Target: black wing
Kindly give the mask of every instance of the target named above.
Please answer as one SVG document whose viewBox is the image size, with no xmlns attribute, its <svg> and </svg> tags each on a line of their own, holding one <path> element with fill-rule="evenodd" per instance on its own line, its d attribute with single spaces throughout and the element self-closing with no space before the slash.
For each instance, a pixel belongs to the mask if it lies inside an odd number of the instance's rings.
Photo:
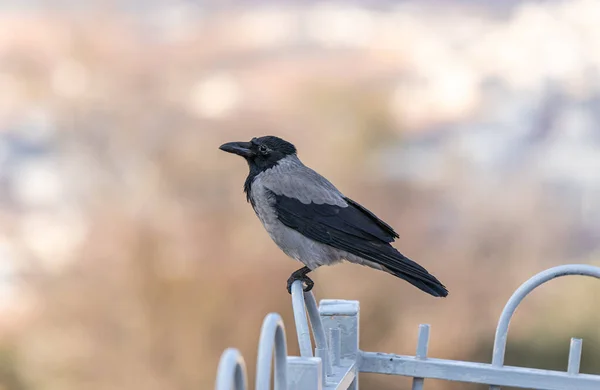
<svg viewBox="0 0 600 390">
<path fill-rule="evenodd" d="M 448 292 L 444 286 L 424 268 L 404 256 L 389 244 L 398 236 L 391 227 L 362 206 L 348 198 L 344 198 L 348 205 L 347 207 L 325 204 L 303 203 L 296 199 L 270 192 L 275 200 L 274 206 L 279 219 L 282 223 L 309 238 L 381 265 L 388 269 L 394 275 L 407 281 L 423 291 L 435 296 L 446 296 Z"/>
</svg>

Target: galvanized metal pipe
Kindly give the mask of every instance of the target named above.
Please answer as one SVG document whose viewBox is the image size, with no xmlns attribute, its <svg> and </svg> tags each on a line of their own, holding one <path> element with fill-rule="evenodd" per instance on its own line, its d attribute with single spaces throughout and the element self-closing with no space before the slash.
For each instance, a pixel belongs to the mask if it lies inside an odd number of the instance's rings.
<svg viewBox="0 0 600 390">
<path fill-rule="evenodd" d="M 274 352 L 275 369 L 274 376 L 274 386 L 275 390 L 285 390 L 287 386 L 287 351 L 284 326 L 281 317 L 275 313 L 270 313 L 265 318 L 263 322 L 259 343 L 258 352 L 256 380 L 255 390 L 270 390 L 272 361 Z"/>
<path fill-rule="evenodd" d="M 275 375 L 274 380 L 275 390 L 334 390 L 358 390 L 357 372 L 369 372 L 413 377 L 413 390 L 422 390 L 426 378 L 486 384 L 494 390 L 504 386 L 534 389 L 559 390 L 575 388 L 583 390 L 600 390 L 600 375 L 579 374 L 582 346 L 581 339 L 572 338 L 571 342 L 567 372 L 552 371 L 520 367 L 503 366 L 509 323 L 520 302 L 538 286 L 557 277 L 568 275 L 582 275 L 600 278 L 600 268 L 586 265 L 567 265 L 553 268 L 535 275 L 516 290 L 505 306 L 497 326 L 492 364 L 468 362 L 428 358 L 429 325 L 420 325 L 416 356 L 404 356 L 389 354 L 362 352 L 358 349 L 359 321 L 359 303 L 355 301 L 333 300 L 322 300 L 319 308 L 312 293 L 304 293 L 300 280 L 292 284 L 292 300 L 299 344 L 302 357 L 287 357 L 284 326 L 279 315 L 272 313 L 266 317 L 262 327 L 258 354 L 256 390 L 269 390 L 274 355 Z M 244 362 L 238 350 L 228 349 L 223 353 L 219 366 L 215 390 L 246 390 L 247 382 Z M 307 311 L 312 327 L 316 345 L 315 354 L 322 359 L 312 358 L 313 353 Z"/>
<path fill-rule="evenodd" d="M 304 293 L 304 298 L 306 306 L 309 316 L 312 327 L 316 345 L 317 348 L 327 349 L 327 341 L 325 332 L 321 320 L 319 310 L 314 295 L 311 291 Z"/>
<path fill-rule="evenodd" d="M 568 367 L 567 372 L 572 375 L 575 375 L 579 373 L 582 350 L 582 339 L 576 338 L 571 339 L 568 362 Z"/>
<path fill-rule="evenodd" d="M 233 348 L 228 348 L 223 353 L 220 360 L 217 373 L 217 377 L 215 386 L 215 390 L 241 390 L 247 390 L 247 377 L 244 359 L 243 358 L 238 350 Z"/>
<path fill-rule="evenodd" d="M 301 357 L 313 357 L 312 344 L 310 337 L 310 332 L 308 322 L 306 315 L 306 309 L 304 297 L 303 285 L 301 281 L 297 280 L 292 285 L 292 303 L 296 329 L 300 352 Z"/>
<path fill-rule="evenodd" d="M 600 268 L 594 266 L 579 264 L 571 264 L 554 267 L 539 273 L 528 280 L 517 289 L 510 298 L 504 308 L 499 319 L 496 331 L 492 359 L 492 365 L 496 367 L 502 366 L 504 362 L 509 324 L 517 308 L 524 298 L 536 288 L 545 283 L 555 278 L 570 275 L 579 275 L 600 278 Z M 500 390 L 500 386 L 492 385 L 489 390 Z"/>
<path fill-rule="evenodd" d="M 315 340 L 316 348 L 319 352 L 319 357 L 321 357 L 323 361 L 323 369 L 324 375 L 330 375 L 332 371 L 329 355 L 329 353 L 326 336 L 322 323 L 319 311 L 314 295 L 311 290 L 310 292 L 304 292 L 304 299 L 306 307 L 312 328 L 313 334 Z"/>
<path fill-rule="evenodd" d="M 419 330 L 417 346 L 416 353 L 416 358 L 421 360 L 426 358 L 427 356 L 428 347 L 430 331 L 430 325 L 426 324 L 419 325 Z M 423 390 L 424 386 L 424 378 L 420 377 L 415 377 L 413 380 L 412 390 Z"/>
<path fill-rule="evenodd" d="M 407 356 L 369 352 L 362 352 L 360 362 L 360 372 L 365 372 L 437 379 L 482 384 L 493 384 L 512 387 L 530 389 L 561 390 L 600 390 L 600 376 L 585 374 L 571 375 L 565 372 L 520 367 L 504 366 L 499 367 L 489 364 L 431 358 L 420 360 L 412 356 Z"/>
</svg>

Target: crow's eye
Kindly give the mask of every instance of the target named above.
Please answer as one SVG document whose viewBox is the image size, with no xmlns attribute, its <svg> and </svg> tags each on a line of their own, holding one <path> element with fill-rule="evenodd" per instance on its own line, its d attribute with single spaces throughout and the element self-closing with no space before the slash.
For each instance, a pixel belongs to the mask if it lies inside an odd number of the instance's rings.
<svg viewBox="0 0 600 390">
<path fill-rule="evenodd" d="M 259 150 L 262 154 L 266 154 L 268 153 L 268 149 L 267 146 L 263 145 L 261 145 L 259 146 Z"/>
</svg>

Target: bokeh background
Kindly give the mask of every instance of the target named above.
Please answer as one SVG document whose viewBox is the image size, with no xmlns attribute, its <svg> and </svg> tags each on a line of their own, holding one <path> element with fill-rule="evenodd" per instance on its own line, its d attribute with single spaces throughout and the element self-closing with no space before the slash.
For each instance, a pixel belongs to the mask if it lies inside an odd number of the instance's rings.
<svg viewBox="0 0 600 390">
<path fill-rule="evenodd" d="M 211 389 L 220 353 L 230 345 L 241 349 L 253 374 L 260 325 L 265 314 L 274 311 L 285 317 L 291 353 L 298 354 L 286 279 L 299 265 L 285 257 L 268 238 L 241 192 L 247 169 L 243 160 L 217 150 L 220 143 L 270 134 L 295 142 L 303 161 L 332 180 L 345 194 L 362 203 L 395 227 L 401 237 L 396 246 L 436 274 L 451 289 L 448 299 L 435 299 L 384 273 L 352 265 L 323 268 L 314 274 L 316 297 L 361 300 L 361 349 L 413 355 L 419 323 L 432 324 L 430 356 L 489 362 L 496 321 L 510 293 L 530 276 L 551 266 L 568 263 L 600 264 L 600 2 L 589 0 L 551 1 L 270 1 L 43 1 L 3 0 L 0 19 L 0 390 Z M 528 297 L 516 314 L 510 331 L 507 364 L 565 370 L 570 336 L 584 337 L 582 372 L 600 373 L 600 282 L 572 276 L 551 282 Z M 361 389 L 408 389 L 409 379 L 362 374 Z M 470 385 L 429 381 L 428 389 L 479 389 Z"/>
</svg>

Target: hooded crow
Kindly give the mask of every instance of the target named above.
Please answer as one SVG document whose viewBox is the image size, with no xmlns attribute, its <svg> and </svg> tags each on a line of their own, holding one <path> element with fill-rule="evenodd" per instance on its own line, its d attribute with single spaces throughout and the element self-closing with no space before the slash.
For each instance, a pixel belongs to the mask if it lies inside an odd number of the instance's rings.
<svg viewBox="0 0 600 390">
<path fill-rule="evenodd" d="M 387 272 L 436 297 L 446 297 L 448 292 L 444 285 L 420 265 L 406 257 L 389 244 L 399 237 L 393 228 L 364 207 L 342 194 L 335 186 L 322 176 L 302 163 L 293 144 L 274 136 L 265 136 L 246 142 L 232 142 L 221 145 L 220 149 L 243 157 L 249 165 L 249 174 L 243 186 L 247 199 L 270 236 L 280 249 L 290 257 L 306 265 L 292 274 L 287 282 L 288 293 L 294 280 L 300 280 L 305 284 L 304 291 L 310 291 L 315 283 L 306 274 L 323 265 L 331 265 L 344 260 Z"/>
</svg>

